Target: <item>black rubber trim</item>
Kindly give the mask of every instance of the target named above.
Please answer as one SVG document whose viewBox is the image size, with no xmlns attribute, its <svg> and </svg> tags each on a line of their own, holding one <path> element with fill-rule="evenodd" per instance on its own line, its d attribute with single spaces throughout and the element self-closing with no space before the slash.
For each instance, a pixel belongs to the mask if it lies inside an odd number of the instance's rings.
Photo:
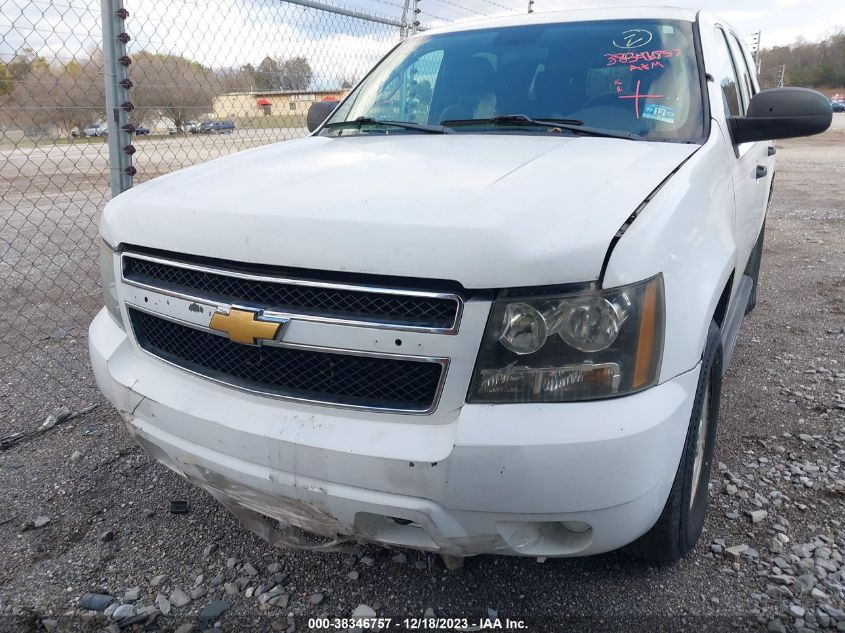
<svg viewBox="0 0 845 633">
<path fill-rule="evenodd" d="M 707 79 L 709 75 L 705 69 L 703 55 L 700 30 L 700 18 L 701 10 L 696 15 L 695 21 L 693 25 L 693 39 L 698 67 L 702 104 L 702 114 L 704 118 L 704 135 L 701 143 L 706 142 L 710 137 L 712 125 L 712 120 L 710 107 L 709 90 Z"/>
</svg>

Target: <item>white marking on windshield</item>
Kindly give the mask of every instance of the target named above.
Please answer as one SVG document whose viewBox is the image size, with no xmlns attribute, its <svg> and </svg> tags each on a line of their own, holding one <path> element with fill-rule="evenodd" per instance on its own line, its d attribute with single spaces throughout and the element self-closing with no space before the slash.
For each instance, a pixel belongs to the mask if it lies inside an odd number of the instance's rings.
<svg viewBox="0 0 845 633">
<path fill-rule="evenodd" d="M 612 40 L 613 45 L 621 49 L 629 49 L 638 48 L 646 45 L 651 42 L 653 38 L 653 34 L 649 31 L 645 29 L 628 29 Z"/>
</svg>

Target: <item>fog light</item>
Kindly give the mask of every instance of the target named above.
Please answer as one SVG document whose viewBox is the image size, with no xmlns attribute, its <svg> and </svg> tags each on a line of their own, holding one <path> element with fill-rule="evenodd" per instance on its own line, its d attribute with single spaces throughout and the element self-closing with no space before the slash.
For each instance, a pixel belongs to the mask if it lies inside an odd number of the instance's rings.
<svg viewBox="0 0 845 633">
<path fill-rule="evenodd" d="M 576 521 L 565 521 L 560 523 L 565 529 L 571 532 L 580 533 L 586 532 L 591 529 L 590 525 L 584 522 Z"/>
</svg>

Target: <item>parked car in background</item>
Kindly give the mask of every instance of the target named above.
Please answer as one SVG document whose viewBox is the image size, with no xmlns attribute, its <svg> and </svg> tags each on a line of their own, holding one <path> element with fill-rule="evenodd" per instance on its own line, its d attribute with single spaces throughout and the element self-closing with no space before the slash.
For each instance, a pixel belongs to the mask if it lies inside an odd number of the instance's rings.
<svg viewBox="0 0 845 633">
<path fill-rule="evenodd" d="M 142 126 L 138 126 L 135 130 L 135 135 L 138 136 L 146 136 L 150 134 L 150 132 L 149 128 Z"/>
<path fill-rule="evenodd" d="M 838 113 L 845 112 L 845 101 L 837 100 L 832 100 L 831 105 L 832 111 Z"/>
<path fill-rule="evenodd" d="M 175 125 L 168 127 L 168 134 L 173 135 L 180 133 L 193 133 L 200 124 L 196 121 L 191 121 L 183 122 L 180 127 Z"/>
<path fill-rule="evenodd" d="M 85 137 L 104 137 L 108 135 L 108 129 L 107 125 L 103 124 L 93 124 L 83 129 L 83 133 Z"/>
<path fill-rule="evenodd" d="M 309 137 L 252 149 L 138 185 L 107 203 L 100 225 L 103 308 L 90 326 L 89 349 L 97 385 L 120 412 L 133 438 L 160 462 L 212 494 L 250 528 L 275 544 L 318 549 L 358 540 L 420 549 L 456 557 L 490 553 L 539 557 L 592 555 L 629 545 L 640 557 L 674 562 L 694 548 L 704 528 L 720 407 L 720 389 L 744 318 L 756 305 L 766 217 L 776 164 L 775 139 L 821 133 L 833 120 L 828 97 L 800 87 L 760 90 L 755 65 L 738 32 L 713 13 L 657 6 L 536 13 L 431 29 L 399 43 L 341 103 L 313 102 L 325 115 Z M 231 130 L 222 120 L 201 125 L 206 133 Z"/>
<path fill-rule="evenodd" d="M 233 122 L 228 120 L 223 121 L 205 121 L 193 130 L 191 130 L 192 133 L 205 134 L 205 133 L 212 134 L 231 133 L 235 130 L 235 126 Z"/>
</svg>

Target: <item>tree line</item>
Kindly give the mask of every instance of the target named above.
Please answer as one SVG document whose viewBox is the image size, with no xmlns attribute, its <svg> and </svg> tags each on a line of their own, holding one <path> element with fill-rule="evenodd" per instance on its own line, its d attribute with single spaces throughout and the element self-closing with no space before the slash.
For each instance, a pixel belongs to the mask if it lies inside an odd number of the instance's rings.
<svg viewBox="0 0 845 633">
<path fill-rule="evenodd" d="M 162 119 L 181 129 L 186 122 L 198 119 L 212 111 L 214 97 L 225 93 L 280 90 L 303 91 L 310 89 L 313 78 L 313 71 L 307 59 L 301 55 L 287 59 L 264 58 L 256 67 L 246 64 L 239 68 L 212 69 L 182 56 L 141 51 L 131 55 L 130 76 L 133 85 L 129 97 L 135 108 L 131 116 L 136 124 L 149 123 Z M 84 57 L 72 59 L 64 63 L 50 62 L 30 49 L 24 49 L 6 63 L 0 62 L 0 126 L 46 129 L 53 126 L 67 137 L 74 130 L 103 121 L 105 117 L 105 98 L 102 51 L 96 50 Z"/>
<path fill-rule="evenodd" d="M 788 46 L 776 47 L 765 49 L 761 52 L 762 69 L 766 73 L 785 65 L 785 85 L 819 88 L 845 88 L 845 30 L 839 29 L 834 34 L 819 42 L 811 42 L 799 41 Z"/>
</svg>

